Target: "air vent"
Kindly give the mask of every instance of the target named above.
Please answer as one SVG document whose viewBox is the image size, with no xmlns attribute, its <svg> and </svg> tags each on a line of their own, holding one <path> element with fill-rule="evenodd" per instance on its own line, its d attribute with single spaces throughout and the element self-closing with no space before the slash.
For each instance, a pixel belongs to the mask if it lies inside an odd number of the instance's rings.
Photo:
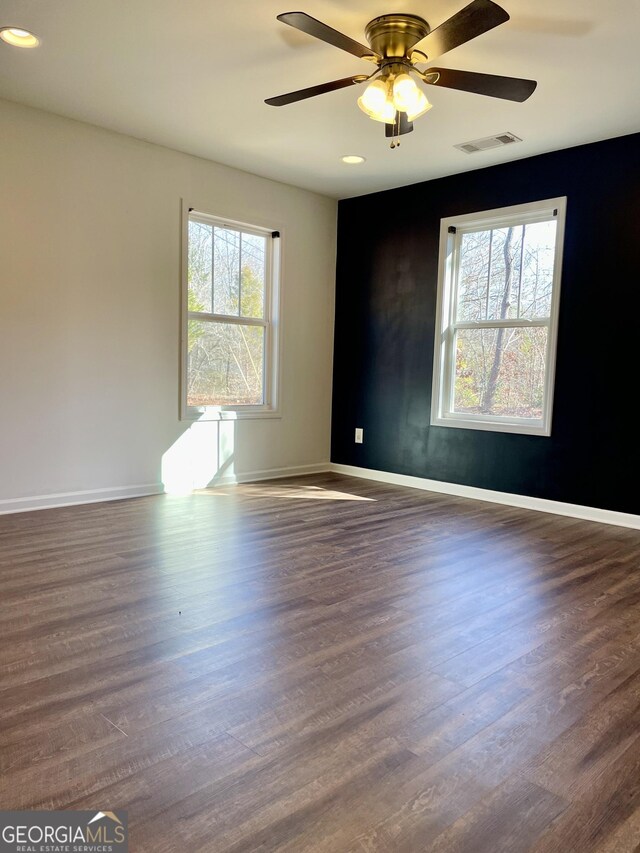
<svg viewBox="0 0 640 853">
<path fill-rule="evenodd" d="M 456 145 L 454 147 L 468 154 L 474 153 L 487 150 L 522 141 L 523 140 L 512 133 L 506 132 L 491 137 L 487 137 Z"/>
</svg>

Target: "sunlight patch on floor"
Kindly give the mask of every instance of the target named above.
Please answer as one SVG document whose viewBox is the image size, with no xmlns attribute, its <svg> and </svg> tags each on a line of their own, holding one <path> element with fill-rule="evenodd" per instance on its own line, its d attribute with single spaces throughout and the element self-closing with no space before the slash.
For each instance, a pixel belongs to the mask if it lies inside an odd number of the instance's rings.
<svg viewBox="0 0 640 853">
<path fill-rule="evenodd" d="M 311 486 L 260 484 L 238 484 L 234 485 L 198 490 L 198 494 L 221 496 L 239 495 L 253 497 L 287 499 L 324 500 L 359 501 L 375 502 L 375 499 L 353 494 L 315 486 Z"/>
</svg>

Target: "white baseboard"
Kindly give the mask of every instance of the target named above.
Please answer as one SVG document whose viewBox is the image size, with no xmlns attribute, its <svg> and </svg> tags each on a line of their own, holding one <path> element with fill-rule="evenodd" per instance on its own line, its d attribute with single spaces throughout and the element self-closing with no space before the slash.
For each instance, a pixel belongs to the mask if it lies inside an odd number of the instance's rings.
<svg viewBox="0 0 640 853">
<path fill-rule="evenodd" d="M 621 512 L 502 492 L 423 478 L 328 462 L 255 471 L 225 476 L 213 480 L 211 485 L 229 485 L 287 478 L 317 473 L 333 472 L 355 477 L 460 497 L 468 498 L 635 529 L 640 529 L 640 516 Z M 0 515 L 5 514 L 154 495 L 163 493 L 164 487 L 160 483 L 117 487 L 0 500 Z"/>
<path fill-rule="evenodd" d="M 162 484 L 146 484 L 78 491 L 0 500 L 0 514 L 18 513 L 43 509 L 116 500 L 160 494 L 163 490 Z"/>
<path fill-rule="evenodd" d="M 325 462 L 256 471 L 252 472 L 235 474 L 213 479 L 210 484 L 212 486 L 254 482 L 300 476 L 308 474 L 323 473 L 331 470 L 329 461 Z"/>
<path fill-rule="evenodd" d="M 105 488 L 8 499 L 0 499 L 0 515 L 60 507 L 155 495 L 164 493 L 163 483 Z M 253 482 L 299 476 L 309 474 L 325 472 L 329 470 L 329 462 L 318 463 L 257 471 L 221 477 L 212 481 L 211 485 L 223 485 Z"/>
<path fill-rule="evenodd" d="M 331 463 L 329 469 L 333 472 L 366 479 L 461 497 L 474 499 L 603 523 L 636 529 L 640 529 L 640 516 L 621 512 L 502 492 L 406 475 L 397 474 L 335 463 Z"/>
</svg>

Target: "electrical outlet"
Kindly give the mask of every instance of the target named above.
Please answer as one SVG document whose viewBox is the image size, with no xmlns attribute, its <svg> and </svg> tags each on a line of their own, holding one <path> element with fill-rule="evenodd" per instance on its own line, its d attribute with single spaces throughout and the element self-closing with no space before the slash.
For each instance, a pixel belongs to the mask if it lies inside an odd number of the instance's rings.
<svg viewBox="0 0 640 853">
<path fill-rule="evenodd" d="M 355 428 L 355 443 L 362 444 L 363 442 L 363 428 Z"/>
</svg>

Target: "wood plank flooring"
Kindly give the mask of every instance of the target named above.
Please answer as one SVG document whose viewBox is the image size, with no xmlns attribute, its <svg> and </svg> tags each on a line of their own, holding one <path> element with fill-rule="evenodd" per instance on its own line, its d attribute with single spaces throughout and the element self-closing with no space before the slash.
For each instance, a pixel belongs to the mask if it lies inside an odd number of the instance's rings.
<svg viewBox="0 0 640 853">
<path fill-rule="evenodd" d="M 493 853 L 629 853 L 640 850 L 640 532 L 327 474 L 284 481 L 211 489 L 183 498 L 163 496 L 0 517 L 0 807 L 6 809 L 128 809 L 132 851 L 243 853 L 254 851 Z"/>
</svg>

